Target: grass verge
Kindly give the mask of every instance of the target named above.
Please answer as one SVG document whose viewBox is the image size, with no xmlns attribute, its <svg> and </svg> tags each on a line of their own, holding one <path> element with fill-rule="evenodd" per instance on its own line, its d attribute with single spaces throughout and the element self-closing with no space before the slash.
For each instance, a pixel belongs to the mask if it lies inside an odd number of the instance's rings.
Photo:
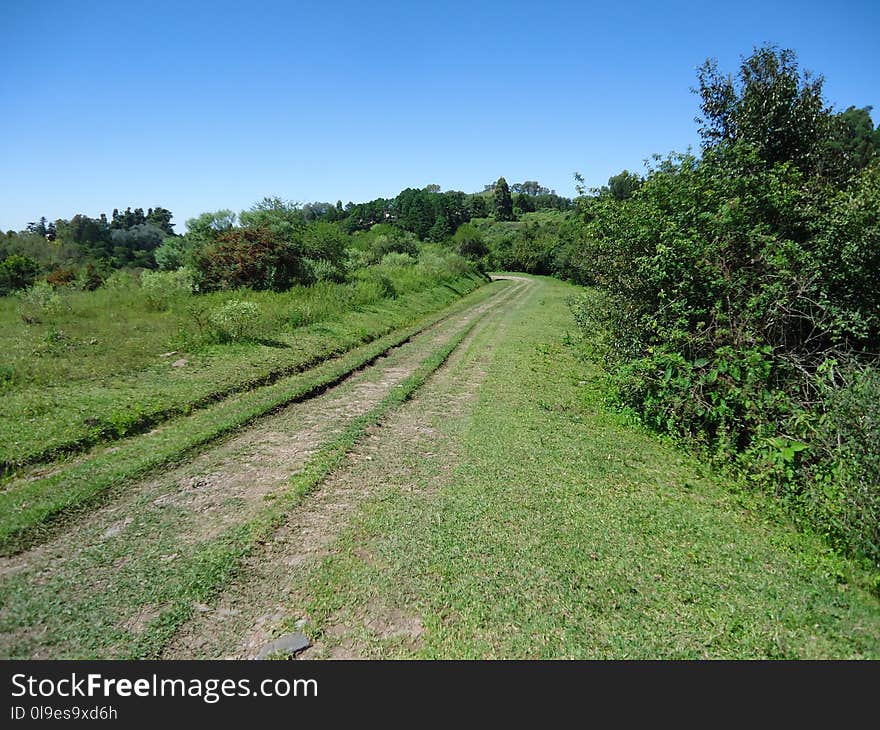
<svg viewBox="0 0 880 730">
<path fill-rule="evenodd" d="M 386 335 L 452 303 L 486 282 L 474 273 L 353 310 L 279 336 L 278 341 L 236 343 L 205 348 L 191 353 L 178 352 L 164 359 L 154 352 L 147 368 L 88 380 L 63 381 L 7 391 L 0 402 L 0 474 L 14 472 L 28 465 L 83 451 L 97 444 L 145 432 L 174 417 L 188 414 L 235 394 L 263 386 L 308 369 Z M 40 354 L 35 349 L 33 357 L 75 359 L 78 351 Z M 172 361 L 186 360 L 182 367 L 172 367 Z"/>
</svg>

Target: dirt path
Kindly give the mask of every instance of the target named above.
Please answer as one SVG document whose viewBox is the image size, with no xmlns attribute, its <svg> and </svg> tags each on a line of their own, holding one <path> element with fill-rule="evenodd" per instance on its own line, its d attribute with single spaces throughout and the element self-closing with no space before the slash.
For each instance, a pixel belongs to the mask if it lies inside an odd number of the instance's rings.
<svg viewBox="0 0 880 730">
<path fill-rule="evenodd" d="M 462 417 L 473 406 L 495 346 L 505 335 L 504 321 L 522 302 L 519 288 L 516 295 L 504 303 L 497 314 L 482 320 L 453 354 L 411 401 L 403 405 L 349 454 L 345 467 L 334 472 L 290 517 L 261 548 L 247 559 L 239 580 L 229 587 L 215 604 L 198 613 L 168 645 L 164 658 L 255 658 L 266 645 L 289 628 L 307 629 L 309 620 L 303 610 L 310 567 L 329 554 L 337 537 L 350 526 L 353 515 L 367 500 L 388 491 L 411 488 L 409 478 L 412 468 L 439 468 L 435 476 L 439 485 L 454 458 L 454 442 L 442 432 L 441 423 Z M 303 657 L 355 658 L 359 656 L 354 635 L 365 626 L 387 637 L 405 637 L 414 642 L 421 631 L 419 619 L 392 608 L 372 606 L 356 619 L 340 618 L 324 641 L 313 646 Z M 366 545 L 357 550 L 364 560 L 372 559 Z M 430 457 L 442 451 L 445 458 L 434 461 Z M 528 279 L 518 279 L 518 286 L 528 286 Z"/>
<path fill-rule="evenodd" d="M 486 324 L 521 296 L 528 283 L 514 282 L 485 301 L 438 323 L 316 398 L 290 406 L 159 476 L 134 485 L 106 506 L 72 524 L 62 535 L 29 551 L 0 560 L 0 577 L 6 580 L 0 623 L 17 623 L 19 628 L 0 635 L 0 656 L 81 656 L 91 650 L 104 657 L 124 653 L 125 644 L 163 611 L 161 582 L 165 576 L 174 581 L 174 569 L 223 533 L 248 520 L 288 485 L 289 476 L 302 468 L 312 454 L 358 416 L 370 410 L 435 351 L 481 317 Z M 91 619 L 92 626 L 105 632 L 100 638 L 72 627 L 56 612 L 59 607 L 68 618 L 87 621 L 98 605 L 102 614 Z M 306 531 L 316 516 L 303 518 Z M 33 616 L 22 623 L 21 614 Z"/>
</svg>

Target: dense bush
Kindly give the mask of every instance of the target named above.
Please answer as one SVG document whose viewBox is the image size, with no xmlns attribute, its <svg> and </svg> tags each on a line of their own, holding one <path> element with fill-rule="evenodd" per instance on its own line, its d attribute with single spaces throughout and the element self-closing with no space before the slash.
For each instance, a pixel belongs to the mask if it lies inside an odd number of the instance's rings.
<svg viewBox="0 0 880 730">
<path fill-rule="evenodd" d="M 582 238 L 581 279 L 607 292 L 607 307 L 594 312 L 595 300 L 574 305 L 580 324 L 601 335 L 618 397 L 653 427 L 697 443 L 722 462 L 739 465 L 752 481 L 786 500 L 797 514 L 853 550 L 879 561 L 876 464 L 880 464 L 876 411 L 876 353 L 880 351 L 880 170 L 872 155 L 845 158 L 867 163 L 842 165 L 836 117 L 821 101 L 821 83 L 799 74 L 792 53 L 763 48 L 744 61 L 738 80 L 730 81 L 710 65 L 701 70 L 705 146 L 701 157 L 679 154 L 661 160 L 625 195 L 601 194 L 581 200 Z"/>
<path fill-rule="evenodd" d="M 37 278 L 40 268 L 38 262 L 25 256 L 14 254 L 5 258 L 0 264 L 0 296 L 29 287 Z"/>
<path fill-rule="evenodd" d="M 146 270 L 141 273 L 141 286 L 150 307 L 159 311 L 169 309 L 174 301 L 192 294 L 195 288 L 195 277 L 193 272 L 186 268 L 181 268 L 174 271 L 150 271 Z"/>
<path fill-rule="evenodd" d="M 233 289 L 245 286 L 258 290 L 267 289 L 278 291 L 286 290 L 294 283 L 306 279 L 308 274 L 302 258 L 288 241 L 268 228 L 235 228 L 222 233 L 194 254 L 194 263 L 199 279 L 199 288 L 205 291 L 221 289 Z"/>
</svg>

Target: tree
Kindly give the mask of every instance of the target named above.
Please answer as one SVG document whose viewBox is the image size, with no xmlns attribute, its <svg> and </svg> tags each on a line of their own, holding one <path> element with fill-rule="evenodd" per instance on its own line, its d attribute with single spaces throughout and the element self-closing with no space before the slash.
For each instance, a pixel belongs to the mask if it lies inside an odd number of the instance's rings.
<svg viewBox="0 0 880 730">
<path fill-rule="evenodd" d="M 722 144 L 745 143 L 756 147 L 765 163 L 794 162 L 803 172 L 814 173 L 820 169 L 825 145 L 831 130 L 831 113 L 822 99 L 823 77 L 800 72 L 795 51 L 766 45 L 755 49 L 752 55 L 742 60 L 736 79 L 719 71 L 716 60 L 707 60 L 698 71 L 698 93 L 701 98 L 700 132 L 706 148 Z"/>
<path fill-rule="evenodd" d="M 214 237 L 219 233 L 225 231 L 234 227 L 237 217 L 235 213 L 227 208 L 212 212 L 205 212 L 194 218 L 187 219 L 186 226 L 188 233 L 196 237 L 204 239 L 209 239 Z"/>
<path fill-rule="evenodd" d="M 170 211 L 158 205 L 156 208 L 148 210 L 145 222 L 153 225 L 161 229 L 166 234 L 170 236 L 174 234 L 173 225 L 170 221 L 174 215 Z"/>
<path fill-rule="evenodd" d="M 834 116 L 830 137 L 827 143 L 828 172 L 830 176 L 841 182 L 846 180 L 865 168 L 880 155 L 880 127 L 875 129 L 870 113 L 873 107 L 858 108 L 851 106 L 844 111 Z"/>
<path fill-rule="evenodd" d="M 494 196 L 494 207 L 496 220 L 501 221 L 509 221 L 514 220 L 512 199 L 509 187 L 504 177 L 500 177 L 495 185 Z"/>
<path fill-rule="evenodd" d="M 609 195 L 617 200 L 624 200 L 629 199 L 642 182 L 641 177 L 635 173 L 631 173 L 627 170 L 623 170 L 622 172 L 609 178 L 607 187 L 603 188 L 601 192 Z"/>
</svg>

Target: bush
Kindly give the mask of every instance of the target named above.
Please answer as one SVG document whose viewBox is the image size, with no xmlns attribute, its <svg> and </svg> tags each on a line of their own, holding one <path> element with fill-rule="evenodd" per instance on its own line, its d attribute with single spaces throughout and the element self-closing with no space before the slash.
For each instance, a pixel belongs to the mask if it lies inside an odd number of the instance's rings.
<svg viewBox="0 0 880 730">
<path fill-rule="evenodd" d="M 809 485 L 804 496 L 808 506 L 818 513 L 826 531 L 837 544 L 854 548 L 871 559 L 880 568 L 880 369 L 851 362 L 835 373 L 829 365 L 820 388 L 822 411 L 810 446 L 815 458 L 809 470 Z"/>
<path fill-rule="evenodd" d="M 304 277 L 308 283 L 323 282 L 341 282 L 345 280 L 345 270 L 343 266 L 327 259 L 303 259 L 303 266 L 305 274 Z"/>
<path fill-rule="evenodd" d="M 57 268 L 45 276 L 45 281 L 54 287 L 65 286 L 75 283 L 78 275 L 75 269 L 71 268 Z"/>
<path fill-rule="evenodd" d="M 396 252 L 392 252 L 384 255 L 380 262 L 381 267 L 394 268 L 406 267 L 416 264 L 417 260 L 411 255 L 407 253 Z"/>
<path fill-rule="evenodd" d="M 40 268 L 38 262 L 26 256 L 14 254 L 5 258 L 0 264 L 0 296 L 19 290 L 25 289 L 33 284 L 39 274 Z"/>
<path fill-rule="evenodd" d="M 173 302 L 181 297 L 191 295 L 194 290 L 194 275 L 192 271 L 186 268 L 181 268 L 174 271 L 152 271 L 146 270 L 141 273 L 141 286 L 148 304 L 153 309 L 159 311 L 168 310 Z"/>
<path fill-rule="evenodd" d="M 20 300 L 19 309 L 22 320 L 27 324 L 38 324 L 52 319 L 61 313 L 65 308 L 65 302 L 56 290 L 51 285 L 44 281 L 40 281 L 18 295 Z"/>
<path fill-rule="evenodd" d="M 302 259 L 294 247 L 270 228 L 237 228 L 223 232 L 196 252 L 193 257 L 200 280 L 199 287 L 201 291 L 246 287 L 258 290 L 284 291 L 293 284 L 307 280 L 308 274 Z"/>
<path fill-rule="evenodd" d="M 208 318 L 209 323 L 217 340 L 221 342 L 235 342 L 253 340 L 259 337 L 261 326 L 261 311 L 259 306 L 253 302 L 234 299 L 227 301 L 219 307 L 210 312 Z"/>
</svg>

